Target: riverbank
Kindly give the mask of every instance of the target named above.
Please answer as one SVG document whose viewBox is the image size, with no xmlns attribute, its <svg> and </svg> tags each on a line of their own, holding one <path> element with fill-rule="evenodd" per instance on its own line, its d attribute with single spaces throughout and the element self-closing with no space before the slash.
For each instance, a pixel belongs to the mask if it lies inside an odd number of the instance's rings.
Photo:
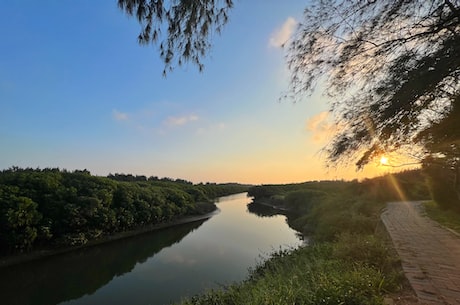
<svg viewBox="0 0 460 305">
<path fill-rule="evenodd" d="M 185 300 L 179 304 L 186 305 L 219 304 L 223 305 L 238 304 L 356 304 L 383 305 L 386 293 L 399 290 L 400 274 L 394 266 L 398 259 L 392 255 L 384 242 L 380 239 L 370 235 L 342 234 L 336 242 L 322 242 L 289 251 L 279 251 L 272 254 L 270 258 L 252 270 L 246 280 L 221 289 L 209 291 L 205 294 Z"/>
<path fill-rule="evenodd" d="M 28 262 L 45 258 L 70 252 L 81 249 L 115 241 L 163 229 L 184 224 L 196 222 L 208 219 L 217 214 L 221 211 L 214 205 L 215 209 L 212 211 L 202 215 L 194 215 L 176 219 L 169 221 L 132 230 L 122 232 L 92 240 L 82 245 L 71 247 L 52 249 L 36 250 L 29 253 L 17 254 L 9 256 L 0 257 L 0 268 Z"/>
<path fill-rule="evenodd" d="M 380 215 L 385 202 L 394 200 L 402 192 L 409 198 L 426 197 L 424 192 L 416 191 L 414 186 L 421 185 L 423 181 L 418 172 L 407 172 L 390 178 L 380 177 L 361 182 L 355 181 L 324 181 L 285 185 L 269 185 L 255 186 L 249 189 L 248 194 L 254 198 L 254 203 L 278 211 L 281 206 L 291 211 L 287 214 L 289 226 L 305 236 L 309 236 L 310 244 L 291 251 L 278 251 L 251 271 L 247 279 L 219 290 L 209 291 L 205 294 L 188 299 L 179 304 L 185 305 L 218 304 L 222 305 L 239 304 L 364 304 L 372 305 L 393 304 L 410 304 L 413 295 L 402 272 L 400 261 L 380 221 Z M 397 182 L 399 186 L 396 190 L 393 186 Z"/>
</svg>

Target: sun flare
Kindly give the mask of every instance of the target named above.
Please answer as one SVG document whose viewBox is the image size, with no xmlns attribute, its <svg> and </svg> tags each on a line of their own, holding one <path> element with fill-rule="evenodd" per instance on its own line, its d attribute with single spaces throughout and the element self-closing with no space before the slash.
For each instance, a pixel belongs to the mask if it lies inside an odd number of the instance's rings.
<svg viewBox="0 0 460 305">
<path fill-rule="evenodd" d="M 384 156 L 383 155 L 380 159 L 380 164 L 383 165 L 389 165 L 388 160 L 388 158 Z"/>
</svg>

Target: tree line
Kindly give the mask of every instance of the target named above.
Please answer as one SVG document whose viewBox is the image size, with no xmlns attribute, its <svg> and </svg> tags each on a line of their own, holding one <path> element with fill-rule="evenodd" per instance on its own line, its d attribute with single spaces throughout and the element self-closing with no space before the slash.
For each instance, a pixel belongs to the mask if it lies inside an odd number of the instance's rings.
<svg viewBox="0 0 460 305">
<path fill-rule="evenodd" d="M 37 169 L 14 167 L 0 172 L 0 254 L 4 255 L 36 249 L 82 245 L 89 241 L 116 233 L 170 221 L 182 216 L 204 214 L 216 208 L 211 199 L 222 196 L 247 190 L 247 186 L 235 184 L 196 184 L 183 180 L 149 178 L 120 174 L 103 177 L 94 176 L 87 170 L 66 171 L 55 168 Z"/>
<path fill-rule="evenodd" d="M 432 187 L 430 181 L 422 170 L 409 170 L 395 174 L 390 174 L 361 181 L 320 181 L 283 185 L 268 185 L 254 186 L 249 189 L 248 195 L 254 197 L 254 203 L 260 202 L 287 210 L 286 215 L 290 226 L 312 239 L 316 241 L 333 241 L 341 234 L 345 232 L 352 234 L 373 234 L 378 223 L 381 210 L 387 201 L 416 200 L 424 200 L 429 199 L 432 192 Z"/>
</svg>

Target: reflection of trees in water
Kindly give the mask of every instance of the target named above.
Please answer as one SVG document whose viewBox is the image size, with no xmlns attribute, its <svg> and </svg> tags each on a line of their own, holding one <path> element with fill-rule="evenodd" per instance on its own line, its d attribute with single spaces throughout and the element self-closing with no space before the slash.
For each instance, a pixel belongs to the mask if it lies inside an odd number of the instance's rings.
<svg viewBox="0 0 460 305">
<path fill-rule="evenodd" d="M 247 207 L 249 212 L 255 214 L 260 217 L 271 217 L 277 215 L 286 215 L 285 211 L 279 210 L 267 205 L 261 204 L 256 202 L 252 202 L 247 205 Z"/>
<path fill-rule="evenodd" d="M 286 210 L 277 209 L 272 207 L 268 205 L 258 203 L 253 201 L 247 205 L 248 211 L 260 217 L 272 217 L 278 215 L 282 215 L 286 216 L 286 222 L 290 228 L 296 231 L 297 237 L 301 240 L 307 240 L 303 234 L 297 231 L 297 229 L 292 225 L 292 221 L 293 221 L 300 216 L 294 212 Z"/>
<path fill-rule="evenodd" d="M 120 276 L 131 271 L 137 263 L 142 263 L 163 249 L 181 241 L 187 234 L 201 226 L 206 220 L 195 222 L 165 229 L 155 232 L 83 249 L 61 255 L 50 257 L 42 260 L 9 267 L 0 270 L 0 293 L 3 304 L 18 305 L 49 305 L 80 298 L 86 294 L 91 294 L 112 280 L 115 276 Z"/>
</svg>

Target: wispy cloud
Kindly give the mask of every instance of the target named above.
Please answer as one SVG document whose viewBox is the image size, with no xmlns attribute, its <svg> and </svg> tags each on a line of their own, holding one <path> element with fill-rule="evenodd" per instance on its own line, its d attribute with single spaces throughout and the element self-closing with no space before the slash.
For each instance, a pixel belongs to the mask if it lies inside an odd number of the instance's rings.
<svg viewBox="0 0 460 305">
<path fill-rule="evenodd" d="M 319 127 L 323 127 L 324 126 L 329 115 L 329 113 L 328 111 L 324 111 L 314 116 L 307 120 L 307 130 L 312 131 L 316 131 Z"/>
<path fill-rule="evenodd" d="M 219 122 L 221 123 L 213 124 L 209 125 L 205 127 L 203 126 L 197 129 L 196 132 L 197 135 L 204 135 L 216 132 L 217 131 L 221 131 L 227 128 L 227 125 L 223 122 Z"/>
<path fill-rule="evenodd" d="M 165 124 L 165 125 L 170 127 L 181 126 L 185 125 L 191 122 L 196 121 L 200 118 L 199 117 L 193 114 L 189 114 L 191 115 L 179 116 L 171 116 L 166 119 Z"/>
<path fill-rule="evenodd" d="M 163 104 L 161 107 L 154 105 L 149 105 L 146 107 L 132 111 L 121 111 L 117 109 L 113 109 L 111 114 L 114 122 L 121 123 L 126 128 L 134 129 L 141 133 L 146 135 L 153 134 L 162 136 L 175 130 L 178 131 L 182 127 L 187 126 L 192 123 L 200 121 L 200 124 L 193 125 L 194 129 L 201 127 L 202 119 L 194 111 L 177 113 L 175 109 L 169 109 L 174 107 Z"/>
<path fill-rule="evenodd" d="M 128 113 L 121 112 L 115 109 L 113 110 L 112 111 L 112 117 L 117 121 L 127 121 L 129 120 L 129 116 Z"/>
<path fill-rule="evenodd" d="M 276 29 L 271 36 L 269 40 L 269 46 L 279 48 L 279 47 L 283 47 L 285 43 L 289 40 L 293 33 L 297 24 L 297 21 L 292 17 L 288 17 L 287 19 L 280 28 Z"/>
<path fill-rule="evenodd" d="M 312 138 L 313 142 L 318 143 L 326 143 L 332 136 L 338 132 L 339 128 L 335 123 L 331 121 L 330 117 L 330 113 L 327 111 L 323 111 L 325 112 L 321 112 L 307 120 L 306 125 L 306 130 L 312 132 Z"/>
</svg>

